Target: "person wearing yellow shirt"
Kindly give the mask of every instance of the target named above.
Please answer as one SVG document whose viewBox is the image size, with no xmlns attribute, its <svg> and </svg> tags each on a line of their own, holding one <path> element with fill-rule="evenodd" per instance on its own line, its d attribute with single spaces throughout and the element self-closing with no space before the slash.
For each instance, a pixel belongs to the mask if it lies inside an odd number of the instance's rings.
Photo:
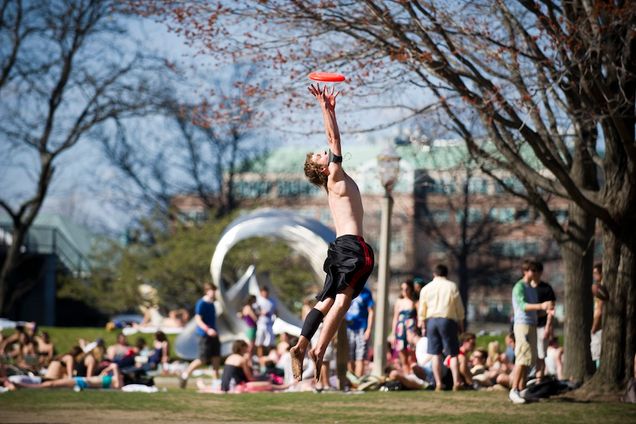
<svg viewBox="0 0 636 424">
<path fill-rule="evenodd" d="M 422 329 L 422 333 L 428 338 L 427 353 L 432 354 L 432 367 L 437 391 L 443 390 L 442 377 L 442 354 L 445 353 L 450 356 L 450 367 L 453 379 L 453 390 L 458 390 L 461 385 L 459 377 L 458 360 L 459 347 L 458 336 L 463 330 L 463 325 L 465 313 L 464 308 L 459 291 L 455 283 L 447 279 L 448 269 L 445 265 L 440 264 L 435 267 L 433 280 L 422 288 L 419 299 L 418 314 L 418 326 Z"/>
</svg>

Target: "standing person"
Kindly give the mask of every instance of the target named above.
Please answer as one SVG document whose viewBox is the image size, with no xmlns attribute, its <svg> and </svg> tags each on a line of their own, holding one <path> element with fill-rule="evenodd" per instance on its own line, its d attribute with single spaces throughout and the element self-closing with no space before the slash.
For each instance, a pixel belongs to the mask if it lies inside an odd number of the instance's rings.
<svg viewBox="0 0 636 424">
<path fill-rule="evenodd" d="M 417 323 L 416 306 L 414 298 L 414 286 L 412 280 L 406 280 L 400 284 L 401 292 L 400 296 L 396 301 L 394 305 L 394 311 L 392 323 L 394 348 L 397 351 L 402 370 L 405 374 L 409 374 L 411 369 L 411 364 L 410 357 L 412 352 L 411 345 L 412 345 L 413 333 Z"/>
<path fill-rule="evenodd" d="M 265 286 L 261 286 L 259 295 L 256 299 L 256 310 L 258 313 L 258 319 L 256 325 L 255 345 L 259 359 L 262 361 L 265 356 L 269 353 L 269 349 L 275 345 L 275 337 L 273 329 L 274 316 L 276 313 L 276 304 L 274 300 L 269 297 L 269 289 Z"/>
<path fill-rule="evenodd" d="M 554 310 L 546 311 L 541 310 L 537 312 L 537 351 L 536 372 L 535 376 L 538 383 L 545 374 L 545 360 L 547 353 L 548 345 L 554 334 Z M 538 303 L 542 303 L 547 301 L 556 302 L 556 296 L 550 284 L 541 280 L 543 273 L 543 265 L 540 261 L 535 261 L 535 265 L 537 270 L 534 274 L 531 284 L 537 292 Z"/>
<path fill-rule="evenodd" d="M 459 347 L 458 336 L 463 330 L 463 324 L 465 313 L 460 294 L 456 284 L 446 278 L 448 274 L 448 268 L 444 265 L 440 264 L 435 267 L 433 280 L 421 290 L 418 311 L 418 325 L 422 330 L 422 334 L 428 338 L 427 352 L 433 356 L 432 365 L 436 391 L 443 391 L 442 376 L 442 353 L 444 352 L 450 356 L 450 367 L 453 379 L 453 390 L 459 390 L 461 384 L 459 377 L 458 361 Z"/>
<path fill-rule="evenodd" d="M 347 327 L 347 334 L 349 345 L 349 360 L 348 365 L 349 371 L 360 377 L 364 374 L 365 361 L 367 357 L 367 350 L 374 318 L 374 302 L 371 291 L 365 286 L 359 296 L 352 300 L 351 304 L 345 316 Z"/>
<path fill-rule="evenodd" d="M 550 311 L 554 309 L 554 301 L 538 302 L 538 293 L 531 283 L 538 269 L 535 262 L 527 260 L 522 265 L 523 276 L 514 286 L 512 292 L 512 302 L 514 314 L 513 328 L 515 339 L 515 362 L 512 376 L 511 389 L 509 393 L 509 399 L 515 404 L 525 403 L 525 399 L 519 393 L 525 388 L 527 371 L 535 364 L 537 353 L 537 310 Z"/>
<path fill-rule="evenodd" d="M 425 285 L 425 281 L 420 277 L 414 277 L 413 279 L 414 293 L 414 298 L 416 303 L 416 307 L 419 302 L 419 298 L 421 290 L 424 286 Z"/>
<path fill-rule="evenodd" d="M 425 282 L 423 278 L 419 277 L 414 277 L 413 280 L 413 296 L 415 304 L 416 312 L 416 322 L 417 320 L 418 311 L 419 305 L 419 300 L 421 291 L 425 284 Z M 421 336 L 421 331 L 420 334 Z"/>
<path fill-rule="evenodd" d="M 597 370 L 600 364 L 602 333 L 602 320 L 604 301 L 607 300 L 607 291 L 602 284 L 602 263 L 596 263 L 593 267 L 593 279 L 592 292 L 594 296 L 594 300 L 593 319 L 591 331 L 591 341 L 590 346 L 592 359 Z"/>
<path fill-rule="evenodd" d="M 218 379 L 220 363 L 220 342 L 218 333 L 216 327 L 216 311 L 214 303 L 216 295 L 216 286 L 207 282 L 204 286 L 204 294 L 202 298 L 197 301 L 195 308 L 196 334 L 200 337 L 198 358 L 191 362 L 187 369 L 179 377 L 179 384 L 181 388 L 185 388 L 189 377 L 192 372 L 202 364 L 212 364 L 213 370 L 213 378 Z"/>
<path fill-rule="evenodd" d="M 354 180 L 342 168 L 342 153 L 340 136 L 335 113 L 336 99 L 339 93 L 334 89 L 312 84 L 309 88 L 310 93 L 316 98 L 321 108 L 330 152 L 324 151 L 307 154 L 304 168 L 305 174 L 311 183 L 326 190 L 330 210 L 335 226 L 337 238 L 330 244 L 324 266 L 326 276 L 323 290 L 317 297 L 318 302 L 305 319 L 298 342 L 290 351 L 294 378 L 299 382 L 302 376 L 302 363 L 312 337 L 324 318 L 324 326 L 317 344 L 308 352 L 315 365 L 317 382 L 326 348 L 339 327 L 350 304 L 361 292 L 374 267 L 374 257 L 372 249 L 363 239 L 363 207 L 360 191 Z"/>
<path fill-rule="evenodd" d="M 239 314 L 246 326 L 246 336 L 248 340 L 249 349 L 248 350 L 249 354 L 252 355 L 254 349 L 256 337 L 258 316 L 255 309 L 256 296 L 252 295 L 249 295 L 246 300 Z"/>
</svg>

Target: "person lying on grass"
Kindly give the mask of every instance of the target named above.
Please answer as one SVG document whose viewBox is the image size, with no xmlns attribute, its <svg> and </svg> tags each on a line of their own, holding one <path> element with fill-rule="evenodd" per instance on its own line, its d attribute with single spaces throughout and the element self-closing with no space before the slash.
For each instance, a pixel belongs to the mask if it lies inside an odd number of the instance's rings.
<svg viewBox="0 0 636 424">
<path fill-rule="evenodd" d="M 78 391 L 90 388 L 103 389 L 121 389 L 123 386 L 123 377 L 119 370 L 118 364 L 112 363 L 103 370 L 99 376 L 65 378 L 54 380 L 45 381 L 40 383 L 23 383 L 17 381 L 13 383 L 17 388 L 41 389 L 44 388 L 73 388 Z"/>
</svg>

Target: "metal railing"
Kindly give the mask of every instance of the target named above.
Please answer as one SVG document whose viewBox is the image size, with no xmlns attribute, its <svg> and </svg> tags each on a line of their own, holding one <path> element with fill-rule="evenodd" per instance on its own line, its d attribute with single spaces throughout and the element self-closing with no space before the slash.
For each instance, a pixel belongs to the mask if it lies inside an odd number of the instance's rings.
<svg viewBox="0 0 636 424">
<path fill-rule="evenodd" d="M 56 255 L 63 266 L 76 276 L 84 276 L 90 273 L 90 262 L 58 228 L 49 226 L 41 226 L 35 225 L 30 228 L 21 249 L 21 253 L 44 254 L 52 254 Z M 8 246 L 11 242 L 12 225 L 7 224 L 0 224 L 0 229 L 3 230 L 0 234 L 0 247 Z"/>
</svg>

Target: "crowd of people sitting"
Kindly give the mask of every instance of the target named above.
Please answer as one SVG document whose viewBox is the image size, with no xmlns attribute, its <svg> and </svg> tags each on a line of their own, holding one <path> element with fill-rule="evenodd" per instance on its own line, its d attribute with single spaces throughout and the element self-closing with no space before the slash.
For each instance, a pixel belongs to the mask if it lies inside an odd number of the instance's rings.
<svg viewBox="0 0 636 424">
<path fill-rule="evenodd" d="M 54 342 L 46 331 L 40 331 L 34 322 L 23 322 L 15 326 L 14 332 L 6 337 L 0 331 L 0 385 L 7 391 L 18 387 L 31 388 L 44 388 L 69 387 L 78 390 L 97 387 L 118 389 L 127 384 L 152 384 L 152 377 L 147 375 L 149 371 L 157 370 L 167 365 L 170 359 L 170 348 L 168 339 L 162 331 L 157 331 L 154 335 L 152 346 L 147 346 L 144 338 L 139 337 L 134 345 L 129 344 L 126 336 L 119 333 L 114 344 L 107 346 L 102 338 L 89 342 L 80 338 L 67 352 L 58 352 Z"/>
<path fill-rule="evenodd" d="M 3 359 L 0 368 L 0 378 L 6 388 L 46 388 L 67 387 L 79 390 L 87 388 L 121 388 L 126 383 L 149 382 L 148 372 L 169 370 L 170 348 L 168 339 L 162 331 L 156 332 L 151 346 L 146 346 L 145 338 L 139 337 L 133 345 L 124 334 L 118 333 L 114 344 L 107 346 L 102 338 L 88 342 L 82 339 L 67 352 L 58 352 L 47 331 L 39 331 L 34 322 L 16 326 L 12 335 L 5 337 L 0 334 L 0 353 Z M 225 358 L 221 378 L 209 384 L 200 379 L 197 383 L 198 391 L 209 392 L 284 390 L 295 391 L 335 391 L 339 384 L 335 374 L 335 341 L 331 344 L 324 361 L 320 381 L 314 381 L 313 361 L 306 361 L 302 381 L 297 383 L 292 376 L 289 348 L 295 344 L 295 338 L 283 332 L 275 345 L 256 347 L 250 333 L 246 340 L 238 340 L 233 343 L 231 354 Z M 346 385 L 352 389 L 372 390 L 383 386 L 403 390 L 434 388 L 435 384 L 431 365 L 433 356 L 427 352 L 427 339 L 413 323 L 415 314 L 403 312 L 414 305 L 411 282 L 404 282 L 402 291 L 403 297 L 395 303 L 394 333 L 389 337 L 386 374 L 382 379 L 369 382 L 370 366 L 373 358 L 366 345 L 362 352 L 352 344 Z M 478 389 L 485 388 L 510 387 L 510 374 L 514 360 L 514 334 L 510 333 L 505 339 L 506 345 L 502 348 L 498 341 L 492 341 L 486 346 L 475 348 L 476 336 L 471 333 L 463 333 L 458 358 L 462 388 Z M 550 374 L 560 372 L 562 350 L 554 339 L 547 363 Z M 448 356 L 442 365 L 443 381 L 451 388 L 452 382 Z M 250 305 L 240 313 L 246 315 L 258 307 Z M 370 292 L 360 298 L 369 300 Z M 349 325 L 355 317 L 349 316 Z M 369 333 L 365 327 L 362 335 Z"/>
<path fill-rule="evenodd" d="M 397 381 L 390 386 L 408 389 L 430 387 L 437 391 L 446 389 L 459 390 L 511 390 L 511 395 L 516 395 L 519 387 L 525 388 L 527 382 L 536 383 L 549 376 L 554 381 L 562 380 L 563 350 L 554 334 L 554 303 L 556 298 L 551 287 L 541 279 L 543 266 L 538 261 L 526 261 L 523 265 L 523 278 L 516 283 L 513 292 L 513 304 L 515 311 L 511 332 L 506 335 L 503 346 L 495 339 L 482 346 L 476 347 L 476 334 L 462 331 L 465 318 L 464 309 L 457 286 L 447 279 L 448 269 L 442 264 L 435 268 L 433 281 L 425 285 L 422 281 L 407 280 L 402 282 L 400 295 L 394 306 L 392 333 L 389 339 L 388 375 L 390 380 Z M 514 373 L 516 364 L 523 363 L 522 372 Z M 516 342 L 517 337 L 522 337 L 520 344 Z"/>
<path fill-rule="evenodd" d="M 450 364 L 451 356 L 446 356 L 442 364 L 442 381 L 444 387 L 452 387 L 456 390 L 509 390 L 511 386 L 511 374 L 514 368 L 515 354 L 515 335 L 511 332 L 505 336 L 505 347 L 497 340 L 489 341 L 486 346 L 476 347 L 476 334 L 465 331 L 460 337 L 459 353 L 457 357 L 459 376 L 459 386 L 454 386 Z M 414 344 L 408 351 L 406 355 L 401 356 L 398 351 L 389 344 L 390 353 L 388 355 L 387 378 L 401 383 L 394 389 L 416 389 L 435 388 L 436 384 L 433 373 L 432 364 L 433 355 L 427 353 L 427 337 L 422 337 L 419 330 L 415 329 L 410 342 Z M 562 362 L 563 348 L 559 346 L 558 338 L 552 338 L 546 361 L 546 374 L 558 380 L 563 379 L 562 370 Z M 405 359 L 408 365 L 406 371 L 401 358 Z"/>
</svg>

